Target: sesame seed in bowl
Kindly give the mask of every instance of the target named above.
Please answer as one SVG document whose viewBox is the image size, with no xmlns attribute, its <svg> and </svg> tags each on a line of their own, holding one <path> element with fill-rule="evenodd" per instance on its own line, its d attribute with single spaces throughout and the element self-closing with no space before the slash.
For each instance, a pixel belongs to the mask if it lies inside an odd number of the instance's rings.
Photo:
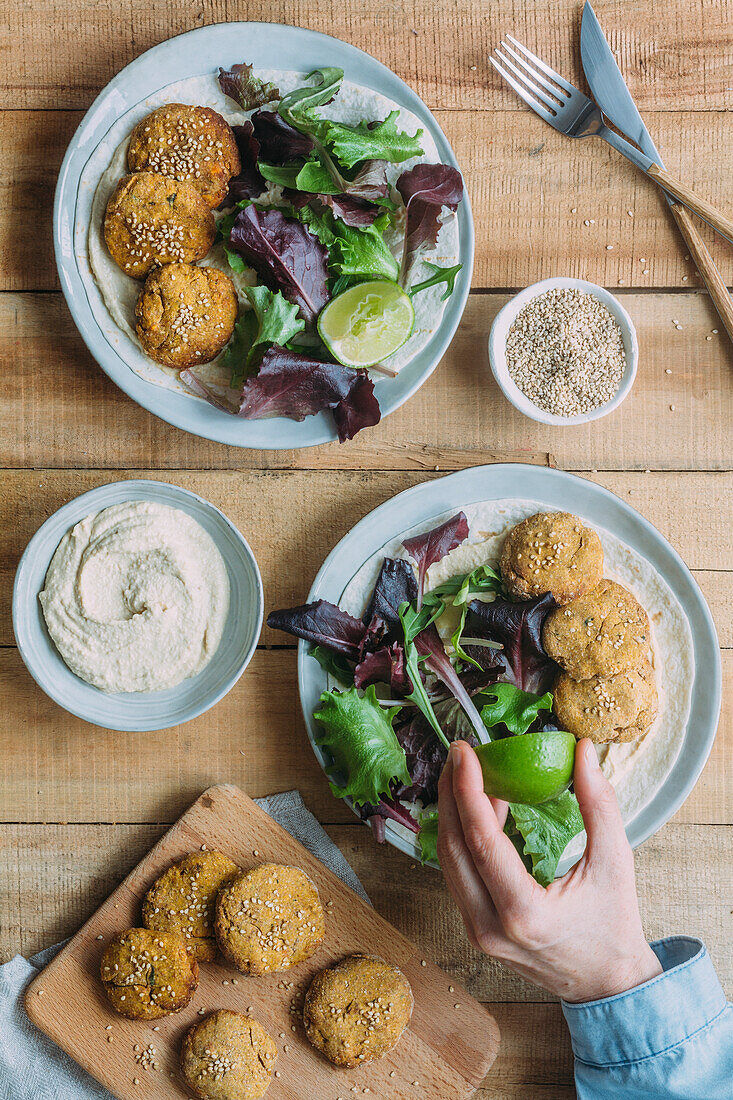
<svg viewBox="0 0 733 1100">
<path fill-rule="evenodd" d="M 631 388 L 637 370 L 638 344 L 633 323 L 619 301 L 604 288 L 581 280 L 559 278 L 546 280 L 528 287 L 509 301 L 495 318 L 489 338 L 489 358 L 493 374 L 504 395 L 520 412 L 539 422 L 564 426 L 581 424 L 608 414 L 619 406 Z"/>
</svg>

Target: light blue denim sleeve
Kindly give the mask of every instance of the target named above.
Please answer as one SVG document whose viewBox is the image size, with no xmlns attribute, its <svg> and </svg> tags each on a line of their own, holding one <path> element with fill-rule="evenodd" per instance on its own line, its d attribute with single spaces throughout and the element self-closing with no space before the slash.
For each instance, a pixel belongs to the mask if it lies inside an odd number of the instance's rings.
<svg viewBox="0 0 733 1100">
<path fill-rule="evenodd" d="M 727 1002 L 704 945 L 698 940 L 686 937 L 671 937 L 651 944 L 663 968 L 663 974 L 636 988 L 616 996 L 582 1004 L 562 1003 L 562 1008 L 570 1030 L 575 1061 L 577 1100 L 733 1100 L 733 1007 Z"/>
</svg>

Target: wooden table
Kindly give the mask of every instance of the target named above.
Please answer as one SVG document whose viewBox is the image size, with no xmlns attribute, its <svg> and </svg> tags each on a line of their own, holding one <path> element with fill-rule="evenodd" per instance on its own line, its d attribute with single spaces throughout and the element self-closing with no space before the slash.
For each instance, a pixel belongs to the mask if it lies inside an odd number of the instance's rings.
<svg viewBox="0 0 733 1100">
<path fill-rule="evenodd" d="M 566 141 L 532 116 L 497 82 L 485 58 L 508 29 L 572 79 L 581 80 L 577 48 L 580 3 L 575 0 L 310 0 L 203 1 L 152 5 L 142 0 L 58 0 L 45 6 L 3 4 L 3 82 L 0 105 L 0 341 L 4 414 L 0 422 L 0 574 L 2 830 L 0 920 L 2 957 L 35 951 L 71 933 L 206 785 L 233 781 L 255 796 L 297 786 L 362 879 L 378 909 L 492 1006 L 502 1031 L 502 1051 L 480 1095 L 488 1099 L 572 1097 L 571 1051 L 558 1004 L 471 949 L 439 875 L 389 848 L 377 851 L 369 834 L 331 794 L 307 744 L 298 706 L 294 648 L 265 629 L 256 656 L 236 688 L 213 711 L 182 727 L 147 735 L 126 735 L 86 726 L 50 702 L 29 677 L 14 647 L 10 616 L 11 580 L 23 547 L 41 522 L 64 502 L 99 482 L 149 474 L 193 489 L 224 509 L 250 540 L 263 572 L 267 609 L 301 602 L 326 552 L 366 512 L 398 491 L 443 471 L 499 460 L 522 460 L 577 471 L 627 499 L 668 537 L 692 569 L 716 618 L 728 680 L 733 662 L 733 561 L 730 534 L 733 353 L 656 190 L 604 144 Z M 240 451 L 186 435 L 146 413 L 120 393 L 88 356 L 60 295 L 50 243 L 53 189 L 62 154 L 87 105 L 119 68 L 148 47 L 192 27 L 229 19 L 267 19 L 322 29 L 355 43 L 395 69 L 433 108 L 463 167 L 475 211 L 477 244 L 474 288 L 461 327 L 439 370 L 404 408 L 350 444 L 295 452 Z M 489 323 L 513 290 L 539 278 L 562 273 L 592 279 L 617 291 L 638 326 L 642 355 L 635 389 L 620 412 L 586 427 L 552 430 L 515 414 L 493 385 L 485 361 Z M 668 0 L 661 20 L 644 0 L 595 0 L 595 7 L 668 166 L 729 213 L 733 118 L 733 11 L 729 0 Z M 730 696 L 711 759 L 694 791 L 676 817 L 637 853 L 637 874 L 648 936 L 682 931 L 704 937 L 728 992 L 733 991 L 733 938 L 730 933 L 733 737 Z M 729 286 L 733 281 L 733 250 L 704 231 Z"/>
</svg>

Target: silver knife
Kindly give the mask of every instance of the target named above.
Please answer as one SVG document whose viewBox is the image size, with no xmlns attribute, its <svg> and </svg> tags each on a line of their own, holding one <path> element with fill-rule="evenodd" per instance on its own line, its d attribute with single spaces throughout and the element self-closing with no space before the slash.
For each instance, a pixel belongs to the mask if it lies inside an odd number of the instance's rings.
<svg viewBox="0 0 733 1100">
<path fill-rule="evenodd" d="M 595 100 L 603 112 L 615 126 L 635 142 L 650 159 L 664 169 L 663 161 L 635 104 L 589 0 L 585 1 L 581 24 L 581 57 L 585 74 Z M 665 196 L 671 206 L 674 201 L 665 191 Z"/>
<path fill-rule="evenodd" d="M 664 169 L 662 158 L 635 104 L 589 0 L 585 1 L 581 25 L 581 57 L 585 74 L 593 96 L 604 115 L 620 130 L 634 141 L 648 158 Z M 733 341 L 733 301 L 724 280 L 706 246 L 688 210 L 665 191 L 664 195 L 714 303 L 730 336 Z"/>
</svg>

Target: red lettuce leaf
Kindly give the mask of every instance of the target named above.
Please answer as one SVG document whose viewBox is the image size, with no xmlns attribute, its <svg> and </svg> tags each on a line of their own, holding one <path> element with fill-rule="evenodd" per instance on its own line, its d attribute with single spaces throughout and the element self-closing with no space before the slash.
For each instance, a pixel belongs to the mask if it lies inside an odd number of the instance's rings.
<svg viewBox="0 0 733 1100">
<path fill-rule="evenodd" d="M 230 387 L 220 386 L 202 381 L 192 369 L 181 370 L 179 377 L 197 396 L 205 399 L 215 407 L 231 415 L 237 415 L 241 401 L 241 391 Z"/>
<path fill-rule="evenodd" d="M 338 195 L 318 195 L 319 200 L 325 205 L 330 207 L 336 216 L 349 226 L 361 228 L 369 227 L 384 210 L 367 200 L 350 194 L 340 194 Z"/>
<path fill-rule="evenodd" d="M 245 120 L 244 124 L 232 126 L 240 157 L 241 167 L 240 173 L 229 181 L 229 189 L 225 205 L 231 205 L 245 199 L 253 199 L 261 195 L 266 188 L 266 182 L 257 169 L 257 162 L 260 148 L 259 143 L 254 135 L 254 129 L 251 121 Z"/>
<path fill-rule="evenodd" d="M 362 428 L 378 424 L 381 418 L 380 408 L 374 392 L 374 384 L 365 371 L 353 371 L 342 366 L 341 371 L 348 371 L 356 376 L 349 388 L 348 395 L 333 407 L 333 414 L 340 442 L 352 439 Z M 323 364 L 327 368 L 331 368 L 332 364 Z"/>
<path fill-rule="evenodd" d="M 499 642 L 504 646 L 502 653 L 507 665 L 507 671 L 517 687 L 524 691 L 541 692 L 555 671 L 557 667 L 544 650 L 541 639 L 542 629 L 545 618 L 557 605 L 552 595 L 548 593 L 529 601 L 512 602 L 499 597 L 489 604 L 476 600 L 469 603 L 470 621 L 469 632 L 479 637 L 487 637 Z"/>
<path fill-rule="evenodd" d="M 403 806 L 395 799 L 382 798 L 377 805 L 364 804 L 355 808 L 362 820 L 371 822 L 371 828 L 377 843 L 385 843 L 385 829 L 384 824 L 386 819 L 391 819 L 398 822 L 415 833 L 419 832 L 420 826 L 407 808 Z"/>
<path fill-rule="evenodd" d="M 364 659 L 367 654 L 374 652 L 383 646 L 387 633 L 387 625 L 380 617 L 375 615 L 367 624 L 366 630 L 360 646 L 359 657 L 360 661 Z"/>
<path fill-rule="evenodd" d="M 406 226 L 400 282 L 403 287 L 409 286 L 411 275 L 423 251 L 437 243 L 443 206 L 455 211 L 463 195 L 463 182 L 460 172 L 450 165 L 421 163 L 400 175 L 396 185 L 406 206 Z"/>
<path fill-rule="evenodd" d="M 425 658 L 425 667 L 438 678 L 458 701 L 468 717 L 479 742 L 486 743 L 490 738 L 468 691 L 450 660 L 435 625 L 432 624 L 415 637 L 414 644 L 419 654 Z"/>
<path fill-rule="evenodd" d="M 446 749 L 436 736 L 430 724 L 421 712 L 416 711 L 407 722 L 395 728 L 395 733 L 406 755 L 408 770 L 412 780 L 412 786 L 397 787 L 396 796 L 409 801 L 421 800 L 424 806 L 436 803 L 438 796 L 438 781 L 447 757 Z M 449 741 L 462 739 L 474 746 L 478 743 L 469 720 L 460 704 L 452 698 L 434 705 L 435 714 Z"/>
<path fill-rule="evenodd" d="M 314 144 L 311 138 L 293 127 L 278 113 L 261 110 L 251 116 L 255 136 L 260 146 L 260 154 L 265 162 L 280 165 L 308 157 L 314 149 Z"/>
<path fill-rule="evenodd" d="M 380 160 L 372 160 L 364 163 L 353 180 L 347 181 L 343 190 L 348 195 L 368 200 L 376 200 L 389 197 L 389 187 L 386 174 L 387 162 Z"/>
<path fill-rule="evenodd" d="M 254 206 L 248 206 L 237 215 L 230 234 L 230 247 L 243 256 L 247 263 L 257 271 L 264 283 L 274 290 L 280 290 L 287 299 L 297 304 L 307 322 L 312 323 L 329 298 L 327 287 L 328 272 L 326 247 L 297 219 L 285 217 L 277 208 L 259 212 Z"/>
<path fill-rule="evenodd" d="M 267 619 L 268 627 L 282 631 L 317 644 L 322 645 L 347 657 L 356 660 L 366 629 L 362 621 L 354 618 L 336 606 L 324 600 L 319 600 L 313 603 L 270 612 Z"/>
<path fill-rule="evenodd" d="M 266 350 L 260 362 L 258 373 L 246 379 L 241 390 L 216 386 L 203 381 L 191 370 L 182 371 L 179 378 L 195 393 L 223 411 L 247 419 L 260 419 L 281 415 L 301 422 L 305 417 L 328 409 L 332 411 L 340 442 L 350 439 L 362 428 L 377 424 L 381 418 L 373 384 L 364 371 L 359 371 L 336 364 L 310 358 L 274 344 Z"/>
<path fill-rule="evenodd" d="M 412 686 L 405 667 L 404 649 L 397 642 L 387 646 L 383 646 L 376 650 L 366 653 L 362 660 L 355 666 L 354 681 L 356 687 L 362 689 L 371 684 L 381 683 L 389 684 L 396 693 L 401 695 L 410 691 Z"/>
<path fill-rule="evenodd" d="M 257 375 L 246 380 L 242 390 L 239 415 L 247 419 L 259 419 L 275 416 L 285 416 L 301 422 L 306 416 L 328 409 L 333 412 L 340 441 L 352 438 L 362 428 L 377 424 L 381 418 L 373 384 L 365 372 L 311 358 L 275 345 L 265 351 Z"/>
<path fill-rule="evenodd" d="M 380 618 L 387 624 L 392 640 L 398 640 L 404 637 L 399 617 L 399 607 L 405 602 L 410 603 L 416 598 L 418 589 L 414 571 L 410 563 L 402 559 L 384 558 L 364 618 L 365 623 L 370 623 L 375 615 Z"/>
<path fill-rule="evenodd" d="M 218 79 L 223 93 L 236 102 L 246 111 L 281 98 L 278 88 L 271 83 L 264 82 L 254 74 L 253 66 L 246 63 L 233 65 L 228 71 L 220 67 Z"/>
<path fill-rule="evenodd" d="M 432 530 L 420 535 L 404 540 L 402 545 L 418 566 L 418 585 L 417 608 L 421 607 L 426 572 L 431 565 L 439 561 L 468 538 L 469 529 L 467 519 L 462 510 L 458 514 Z"/>
</svg>

